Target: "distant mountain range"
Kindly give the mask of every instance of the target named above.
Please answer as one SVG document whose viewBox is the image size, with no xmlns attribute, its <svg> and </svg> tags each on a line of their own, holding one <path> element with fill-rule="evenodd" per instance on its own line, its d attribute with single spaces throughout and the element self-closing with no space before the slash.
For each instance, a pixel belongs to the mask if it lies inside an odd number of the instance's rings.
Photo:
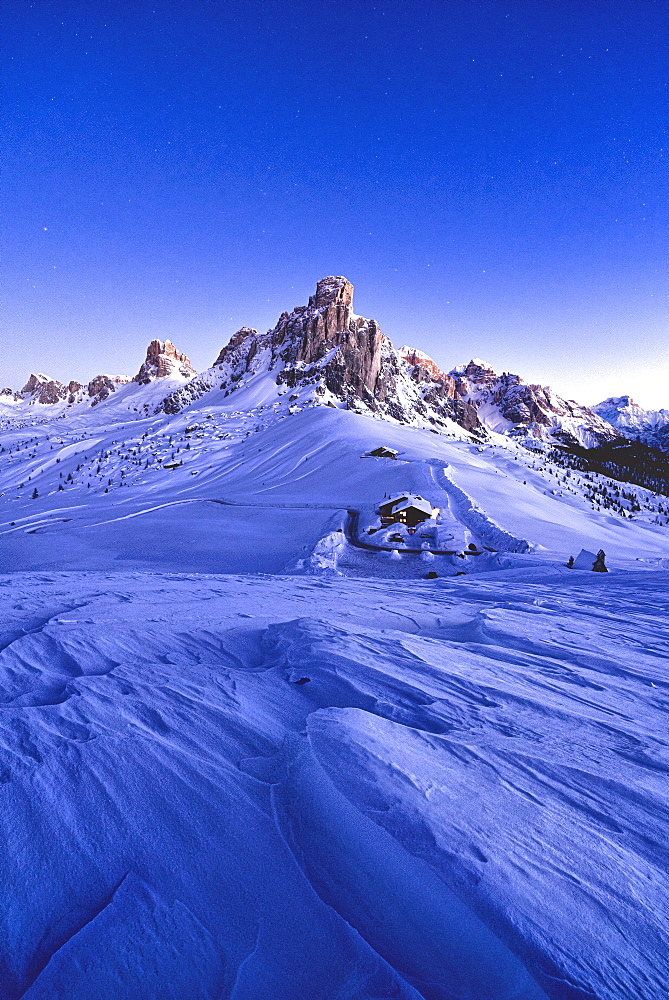
<svg viewBox="0 0 669 1000">
<path fill-rule="evenodd" d="M 593 407 L 592 410 L 626 437 L 663 451 L 669 452 L 669 409 L 645 410 L 633 401 L 629 395 L 617 397 L 611 397 Z"/>
<path fill-rule="evenodd" d="M 132 378 L 100 374 L 85 385 L 73 380 L 65 384 L 41 374 L 32 374 L 21 390 L 0 389 L 0 409 L 17 413 L 36 405 L 54 408 L 54 415 L 67 408 L 96 406 L 125 391 L 129 382 L 141 387 L 165 379 L 166 394 L 157 400 L 155 390 L 144 399 L 134 391 L 127 397 L 132 409 L 144 412 L 177 413 L 213 392 L 229 395 L 244 390 L 265 406 L 287 403 L 302 406 L 326 405 L 440 432 L 463 431 L 481 437 L 492 431 L 515 437 L 529 437 L 592 449 L 625 436 L 669 452 L 669 410 L 644 411 L 627 396 L 609 399 L 590 409 L 565 399 L 546 386 L 525 383 L 517 374 L 498 374 L 478 358 L 444 373 L 430 356 L 411 346 L 395 349 L 374 320 L 354 315 L 352 284 L 342 276 L 329 276 L 319 281 L 307 304 L 281 314 L 275 327 L 263 335 L 245 326 L 233 335 L 210 368 L 198 374 L 185 354 L 180 353 L 170 341 L 152 340 L 139 372 Z"/>
</svg>

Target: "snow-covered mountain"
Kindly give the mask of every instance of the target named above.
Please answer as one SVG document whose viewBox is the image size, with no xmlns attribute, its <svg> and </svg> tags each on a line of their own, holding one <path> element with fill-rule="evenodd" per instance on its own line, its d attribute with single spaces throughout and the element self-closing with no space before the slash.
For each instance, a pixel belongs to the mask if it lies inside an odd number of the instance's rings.
<svg viewBox="0 0 669 1000">
<path fill-rule="evenodd" d="M 610 397 L 592 407 L 593 411 L 627 437 L 639 440 L 643 443 L 661 450 L 669 451 L 669 409 L 647 410 L 635 403 L 629 395 L 617 397 Z"/>
<path fill-rule="evenodd" d="M 459 428 L 482 435 L 488 430 L 508 435 L 577 443 L 589 448 L 614 439 L 620 433 L 600 413 L 561 398 L 548 387 L 526 384 L 518 375 L 499 374 L 477 359 L 445 373 L 428 355 L 408 345 L 396 350 L 374 320 L 357 316 L 353 310 L 353 285 L 343 277 L 328 276 L 320 281 L 307 304 L 281 314 L 275 327 L 263 335 L 246 326 L 233 335 L 210 368 L 198 375 L 185 354 L 179 352 L 170 341 L 152 341 L 134 383 L 147 386 L 161 379 L 167 391 L 157 403 L 153 392 L 143 400 L 134 394 L 125 394 L 130 408 L 175 414 L 213 392 L 227 395 L 251 389 L 258 405 L 281 402 L 286 395 L 294 405 L 324 405 L 369 414 L 384 420 L 453 433 Z M 100 375 L 84 386 L 73 380 L 66 385 L 42 375 L 32 375 L 20 393 L 7 388 L 0 393 L 0 405 L 22 408 L 29 405 L 80 407 L 98 405 L 129 380 Z"/>
<path fill-rule="evenodd" d="M 277 384 L 295 391 L 295 402 L 339 406 L 412 425 L 448 428 L 452 421 L 470 432 L 484 430 L 577 442 L 587 448 L 616 438 L 617 432 L 592 410 L 562 398 L 547 387 L 525 384 L 519 376 L 506 373 L 500 376 L 478 359 L 445 374 L 427 354 L 406 346 L 396 350 L 374 321 L 356 316 L 353 311 L 353 285 L 341 276 L 322 279 L 307 306 L 296 307 L 291 313 L 283 313 L 274 329 L 263 335 L 243 327 L 222 350 L 213 367 L 164 401 L 165 412 L 176 412 L 211 389 L 220 388 L 229 393 L 271 376 Z"/>
</svg>

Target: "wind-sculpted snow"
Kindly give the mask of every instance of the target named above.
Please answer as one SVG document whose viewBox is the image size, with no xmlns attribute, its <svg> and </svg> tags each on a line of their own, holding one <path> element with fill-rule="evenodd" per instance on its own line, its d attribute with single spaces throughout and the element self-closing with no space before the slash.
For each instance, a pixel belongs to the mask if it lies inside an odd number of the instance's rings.
<svg viewBox="0 0 669 1000">
<path fill-rule="evenodd" d="M 541 567 L 455 581 L 392 582 L 392 601 L 383 581 L 259 576 L 231 577 L 119 573 L 14 575 L 0 580 L 0 828 L 2 832 L 0 998 L 4 1000 L 198 998 L 241 1000 L 381 1000 L 659 1000 L 668 994 L 669 805 L 667 572 L 594 574 Z"/>
</svg>

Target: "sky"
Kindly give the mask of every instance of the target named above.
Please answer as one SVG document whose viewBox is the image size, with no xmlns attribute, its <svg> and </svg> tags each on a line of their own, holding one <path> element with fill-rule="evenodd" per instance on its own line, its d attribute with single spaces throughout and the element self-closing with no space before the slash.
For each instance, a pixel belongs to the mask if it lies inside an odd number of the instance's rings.
<svg viewBox="0 0 669 1000">
<path fill-rule="evenodd" d="M 243 324 L 266 331 L 284 310 L 305 302 L 320 277 L 343 274 L 356 286 L 355 312 L 376 319 L 397 347 L 405 342 L 424 350 L 446 369 L 475 357 L 587 404 L 627 392 L 645 407 L 669 406 L 669 331 L 667 321 L 666 109 L 668 8 L 664 0 L 225 0 L 135 0 L 131 3 L 4 0 L 3 13 L 0 150 L 1 251 L 0 384 L 19 388 L 32 370 L 82 382 L 100 372 L 135 374 L 151 338 L 170 339 L 201 369 L 210 366 L 229 337 Z"/>
</svg>

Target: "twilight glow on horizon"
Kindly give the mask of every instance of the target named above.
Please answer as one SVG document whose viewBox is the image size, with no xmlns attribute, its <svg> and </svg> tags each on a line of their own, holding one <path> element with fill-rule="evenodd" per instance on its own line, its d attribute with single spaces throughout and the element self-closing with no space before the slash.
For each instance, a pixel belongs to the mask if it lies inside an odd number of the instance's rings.
<svg viewBox="0 0 669 1000">
<path fill-rule="evenodd" d="M 32 370 L 63 380 L 137 371 L 151 338 L 171 339 L 201 370 L 211 365 L 225 342 L 243 324 L 266 331 L 284 310 L 305 302 L 323 275 L 344 274 L 356 287 L 355 312 L 376 319 L 396 346 L 406 342 L 432 355 L 444 370 L 475 357 L 587 404 L 625 393 L 647 408 L 669 407 L 666 271 L 667 212 L 664 173 L 667 5 L 653 0 L 509 0 L 429 2 L 340 0 L 172 0 L 162 3 L 25 3 L 5 4 L 2 161 L 3 249 L 2 385 L 20 388 Z"/>
</svg>

